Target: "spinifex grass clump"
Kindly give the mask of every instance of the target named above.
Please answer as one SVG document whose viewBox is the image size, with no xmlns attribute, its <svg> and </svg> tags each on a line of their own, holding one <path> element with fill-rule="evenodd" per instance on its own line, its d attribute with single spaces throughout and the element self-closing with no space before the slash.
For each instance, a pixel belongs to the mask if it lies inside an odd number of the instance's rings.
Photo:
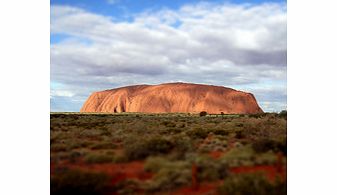
<svg viewBox="0 0 337 195">
<path fill-rule="evenodd" d="M 287 194 L 287 190 L 286 181 L 279 180 L 273 181 L 268 181 L 266 177 L 261 173 L 243 173 L 245 174 L 232 175 L 224 180 L 223 185 L 219 187 L 219 194 L 244 195 L 252 194 L 265 195 L 283 195 Z"/>
<path fill-rule="evenodd" d="M 191 163 L 187 161 L 172 161 L 162 157 L 151 157 L 146 160 L 145 167 L 144 167 L 146 171 L 154 172 L 154 178 L 150 181 L 144 183 L 144 189 L 148 191 L 165 191 L 174 189 L 178 187 L 190 184 L 191 179 L 192 175 L 191 170 Z"/>
<path fill-rule="evenodd" d="M 114 162 L 114 158 L 115 159 L 113 154 L 111 153 L 101 153 L 93 152 L 88 154 L 84 157 L 84 161 L 87 163 L 93 164 L 104 163 L 110 163 Z"/>
</svg>

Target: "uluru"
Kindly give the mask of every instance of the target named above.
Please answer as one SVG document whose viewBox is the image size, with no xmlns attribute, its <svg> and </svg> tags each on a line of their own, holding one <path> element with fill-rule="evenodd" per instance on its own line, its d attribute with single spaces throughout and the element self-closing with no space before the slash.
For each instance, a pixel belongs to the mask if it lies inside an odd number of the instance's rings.
<svg viewBox="0 0 337 195">
<path fill-rule="evenodd" d="M 246 114 L 263 113 L 262 109 L 259 106 L 253 94 L 236 90 L 221 86 L 187 83 L 163 83 L 165 84 L 153 85 L 139 85 L 129 86 L 106 90 L 103 91 L 93 92 L 85 102 L 80 111 L 81 112 L 103 112 L 111 113 L 130 112 L 153 113 L 169 113 L 173 112 L 192 113 L 198 113 L 205 110 L 207 113 L 218 114 L 222 113 L 227 114 Z"/>
</svg>

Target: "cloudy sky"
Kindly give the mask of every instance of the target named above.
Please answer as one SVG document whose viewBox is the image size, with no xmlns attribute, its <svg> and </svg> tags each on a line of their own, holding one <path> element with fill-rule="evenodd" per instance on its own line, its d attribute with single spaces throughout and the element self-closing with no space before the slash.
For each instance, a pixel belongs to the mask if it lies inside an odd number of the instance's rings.
<svg viewBox="0 0 337 195">
<path fill-rule="evenodd" d="M 262 109 L 266 111 L 280 111 L 287 108 L 287 18 L 286 1 L 278 0 L 252 0 L 248 1 L 240 0 L 225 1 L 221 0 L 208 1 L 186 0 L 90 0 L 51 0 L 51 37 L 50 41 L 51 55 L 51 111 L 78 111 L 91 92 L 128 85 L 141 84 L 155 84 L 180 81 L 224 86 L 253 93 Z"/>
</svg>

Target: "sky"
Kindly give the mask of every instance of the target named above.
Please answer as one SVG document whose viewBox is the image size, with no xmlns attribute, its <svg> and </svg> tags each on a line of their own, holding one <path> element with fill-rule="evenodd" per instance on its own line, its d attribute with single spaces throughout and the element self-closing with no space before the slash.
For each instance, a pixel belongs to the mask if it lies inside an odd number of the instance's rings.
<svg viewBox="0 0 337 195">
<path fill-rule="evenodd" d="M 139 84 L 157 84 L 169 82 L 180 82 L 197 83 L 223 86 L 253 93 L 262 109 L 266 112 L 278 112 L 287 108 L 287 6 L 286 1 L 276 0 L 254 0 L 248 1 L 238 0 L 226 1 L 220 0 L 208 1 L 186 0 L 93 0 L 51 0 L 50 32 L 51 90 L 50 99 L 52 112 L 79 111 L 84 102 L 92 92 L 124 86 Z"/>
</svg>

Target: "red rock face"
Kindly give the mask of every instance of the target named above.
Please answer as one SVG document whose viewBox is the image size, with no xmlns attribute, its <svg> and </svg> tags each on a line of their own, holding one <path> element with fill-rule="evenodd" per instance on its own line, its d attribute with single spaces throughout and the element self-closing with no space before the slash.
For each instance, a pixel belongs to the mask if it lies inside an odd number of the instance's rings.
<svg viewBox="0 0 337 195">
<path fill-rule="evenodd" d="M 251 93 L 247 93 L 224 87 L 207 85 L 183 83 L 166 83 L 168 84 L 152 85 L 142 85 L 130 86 L 92 93 L 90 97 L 86 101 L 80 111 L 81 112 L 107 112 L 111 113 L 130 112 L 156 113 L 179 112 L 198 113 L 205 110 L 208 113 L 219 114 L 222 112 L 226 114 L 244 114 L 261 113 L 263 112 L 257 103 L 255 98 Z"/>
</svg>

